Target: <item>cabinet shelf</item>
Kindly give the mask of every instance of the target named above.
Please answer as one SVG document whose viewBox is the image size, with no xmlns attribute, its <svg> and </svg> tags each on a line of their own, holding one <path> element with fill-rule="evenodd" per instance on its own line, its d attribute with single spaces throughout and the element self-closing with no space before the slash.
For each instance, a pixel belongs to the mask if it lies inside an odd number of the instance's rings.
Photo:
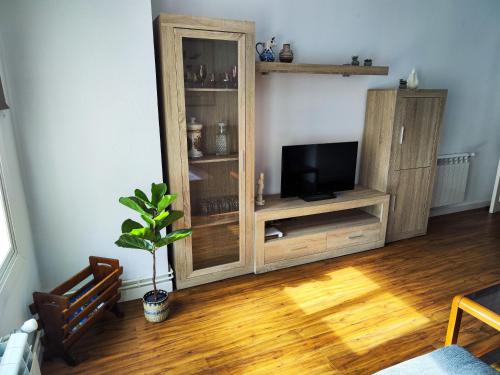
<svg viewBox="0 0 500 375">
<path fill-rule="evenodd" d="M 236 88 L 186 88 L 185 91 L 190 92 L 236 92 L 239 90 Z"/>
<path fill-rule="evenodd" d="M 194 159 L 189 159 L 189 164 L 196 164 L 211 163 L 224 162 L 233 161 L 237 161 L 238 159 L 238 154 L 234 153 L 236 154 L 222 155 L 224 156 L 214 155 L 209 155 Z"/>
<path fill-rule="evenodd" d="M 191 216 L 191 224 L 192 228 L 199 228 L 227 224 L 234 223 L 239 221 L 239 211 L 232 211 L 232 212 L 203 216 Z"/>
<path fill-rule="evenodd" d="M 331 74 L 354 75 L 388 75 L 389 67 L 385 66 L 362 66 L 342 65 L 320 64 L 300 64 L 290 63 L 268 62 L 256 62 L 256 71 L 263 74 L 274 73 L 297 73 L 320 74 Z"/>
<path fill-rule="evenodd" d="M 265 240 L 265 243 L 276 242 L 291 238 L 307 235 L 330 231 L 341 228 L 361 226 L 380 222 L 380 218 L 358 209 L 350 209 L 331 213 L 298 217 L 273 224 L 284 233 L 284 237 L 275 239 Z"/>
</svg>

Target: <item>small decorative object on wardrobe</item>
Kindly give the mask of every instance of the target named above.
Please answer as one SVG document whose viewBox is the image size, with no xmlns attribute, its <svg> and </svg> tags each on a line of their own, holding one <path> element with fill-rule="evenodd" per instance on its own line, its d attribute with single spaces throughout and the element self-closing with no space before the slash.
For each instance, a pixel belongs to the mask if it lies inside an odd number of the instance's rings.
<svg viewBox="0 0 500 375">
<path fill-rule="evenodd" d="M 229 153 L 229 137 L 226 124 L 224 122 L 220 122 L 216 124 L 218 125 L 216 136 L 216 155 L 228 155 Z"/>
<path fill-rule="evenodd" d="M 407 79 L 407 84 L 408 88 L 413 89 L 417 89 L 418 87 L 419 82 L 417 74 L 415 68 L 413 68 Z"/>
<path fill-rule="evenodd" d="M 201 150 L 202 146 L 202 131 L 203 125 L 199 123 L 196 123 L 196 118 L 191 116 L 190 122 L 187 126 L 188 150 L 188 158 L 199 158 L 203 156 L 203 154 Z"/>
<path fill-rule="evenodd" d="M 289 43 L 285 43 L 284 45 L 283 43 L 283 47 L 279 53 L 279 58 L 280 62 L 289 63 L 291 63 L 292 62 L 294 57 L 292 49 L 291 50 L 290 45 Z"/>
<path fill-rule="evenodd" d="M 274 52 L 272 48 L 276 45 L 275 42 L 275 37 L 272 37 L 272 38 L 264 43 L 262 42 L 258 42 L 255 47 L 256 49 L 257 54 L 258 54 L 261 61 L 272 62 L 276 61 L 275 60 L 275 56 Z M 261 47 L 260 52 L 258 47 Z"/>
<path fill-rule="evenodd" d="M 399 84 L 399 89 L 407 89 L 407 81 L 403 79 L 400 79 Z"/>
<path fill-rule="evenodd" d="M 372 66 L 372 59 L 365 59 L 364 62 L 364 66 Z"/>
<path fill-rule="evenodd" d="M 264 206 L 265 202 L 264 198 L 263 200 L 264 182 L 264 173 L 260 173 L 260 174 L 257 185 L 258 185 L 257 190 L 257 195 L 255 203 L 259 206 Z"/>
<path fill-rule="evenodd" d="M 360 57 L 356 56 L 352 56 L 352 58 L 351 65 L 355 66 L 359 66 L 360 64 L 359 60 L 357 59 Z"/>
</svg>

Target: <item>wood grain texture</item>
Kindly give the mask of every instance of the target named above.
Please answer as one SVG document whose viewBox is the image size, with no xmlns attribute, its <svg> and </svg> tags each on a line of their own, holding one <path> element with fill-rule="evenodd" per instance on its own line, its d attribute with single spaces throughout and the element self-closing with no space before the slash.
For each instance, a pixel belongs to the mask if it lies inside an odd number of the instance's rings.
<svg viewBox="0 0 500 375">
<path fill-rule="evenodd" d="M 387 223 L 387 217 L 384 213 L 388 211 L 389 196 L 378 191 L 356 186 L 355 190 L 339 193 L 338 198 L 313 202 L 308 202 L 295 198 L 288 198 L 282 199 L 276 196 L 266 197 L 266 206 L 257 208 L 255 218 L 255 272 L 260 273 L 307 263 L 375 248 L 383 246 L 385 239 L 385 231 Z M 271 221 L 286 235 L 282 238 L 266 241 L 264 235 L 264 229 L 267 221 Z M 363 210 L 367 207 L 372 209 Z"/>
<path fill-rule="evenodd" d="M 252 21 L 240 21 L 224 19 L 220 19 L 205 17 L 199 17 L 167 13 L 161 13 L 157 18 L 158 22 L 163 26 L 164 25 L 171 27 L 175 27 L 191 29 L 210 30 L 217 31 L 234 32 L 255 33 L 255 23 Z"/>
<path fill-rule="evenodd" d="M 372 89 L 368 91 L 363 142 L 360 166 L 360 183 L 368 187 L 391 193 L 391 206 L 387 236 L 387 242 L 425 234 L 429 214 L 435 175 L 437 148 L 446 98 L 448 90 L 409 90 L 387 89 Z M 419 190 L 414 186 L 403 186 L 407 183 L 415 183 Z M 417 179 L 424 176 L 424 180 Z M 414 172 L 403 172 L 405 170 Z"/>
<path fill-rule="evenodd" d="M 428 211 L 427 209 L 431 200 L 429 188 L 431 181 L 431 174 L 432 168 L 428 167 L 395 171 L 391 172 L 391 181 L 389 191 L 392 197 L 390 211 L 390 216 L 388 224 L 387 241 L 393 241 L 411 237 L 418 235 L 425 234 L 427 225 Z"/>
<path fill-rule="evenodd" d="M 484 209 L 430 218 L 428 235 L 390 244 L 384 248 L 259 275 L 248 275 L 173 293 L 171 317 L 161 325 L 145 322 L 140 301 L 124 303 L 125 317 L 122 321 L 111 317 L 88 332 L 74 348 L 76 354 L 86 354 L 89 358 L 73 369 L 60 361 L 44 362 L 42 372 L 53 375 L 88 374 L 250 374 L 370 374 L 381 369 L 443 346 L 453 296 L 489 284 L 500 279 L 500 215 L 490 215 Z M 492 336 L 495 331 L 464 313 L 458 344 L 466 346 Z"/>
<path fill-rule="evenodd" d="M 318 74 L 331 74 L 354 75 L 388 75 L 389 67 L 383 66 L 360 66 L 344 65 L 322 64 L 307 64 L 291 63 L 269 62 L 256 62 L 255 64 L 257 72 L 262 74 L 273 73 L 295 73 Z"/>
<path fill-rule="evenodd" d="M 254 76 L 255 72 L 253 56 L 254 26 L 251 22 L 223 20 L 167 14 L 163 14 L 156 20 L 157 34 L 157 48 L 160 52 L 160 76 L 162 107 L 162 133 L 163 165 L 167 164 L 166 172 L 171 190 L 180 195 L 172 208 L 185 211 L 185 217 L 174 224 L 174 229 L 199 225 L 192 236 L 173 244 L 173 262 L 175 270 L 177 289 L 251 272 L 253 268 L 253 250 L 248 235 L 253 232 L 253 220 L 248 221 L 253 212 L 253 179 L 251 186 L 249 182 L 253 175 L 253 114 L 248 113 L 254 111 Z M 221 222 L 227 232 L 222 246 L 217 247 L 217 242 L 206 228 L 206 220 L 200 220 L 201 200 L 222 196 L 239 196 L 239 218 L 231 223 Z M 233 65 L 238 65 L 238 89 L 226 89 L 184 88 L 184 73 L 189 64 L 205 64 L 209 72 L 222 73 L 231 69 Z M 203 130 L 205 142 L 203 148 L 206 157 L 201 160 L 189 160 L 187 154 L 186 117 L 196 117 L 204 126 Z M 215 123 L 222 120 L 228 124 L 232 156 L 228 158 L 211 156 L 215 153 Z M 190 170 L 202 176 L 196 180 L 189 178 Z M 195 221 L 191 222 L 191 215 L 195 215 Z"/>
<path fill-rule="evenodd" d="M 441 107 L 442 98 L 419 97 L 417 98 L 400 98 L 397 103 L 397 112 L 393 135 L 393 148 L 394 168 L 398 170 L 403 169 L 419 168 L 430 167 L 434 161 L 433 156 L 437 147 L 438 136 L 442 106 Z"/>
<path fill-rule="evenodd" d="M 393 134 L 397 90 L 386 90 L 378 92 L 374 95 L 368 91 L 365 116 L 365 125 L 361 152 L 359 184 L 381 191 L 387 191 L 389 165 L 391 161 L 391 145 Z"/>
</svg>

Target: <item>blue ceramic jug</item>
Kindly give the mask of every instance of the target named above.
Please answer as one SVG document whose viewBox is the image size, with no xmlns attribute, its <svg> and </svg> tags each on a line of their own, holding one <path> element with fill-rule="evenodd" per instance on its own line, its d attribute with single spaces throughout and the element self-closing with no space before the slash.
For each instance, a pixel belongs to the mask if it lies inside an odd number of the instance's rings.
<svg viewBox="0 0 500 375">
<path fill-rule="evenodd" d="M 264 43 L 262 42 L 258 42 L 255 47 L 256 49 L 257 54 L 258 54 L 261 61 L 270 62 L 274 62 L 275 60 L 275 56 L 274 52 L 272 48 L 275 44 L 275 37 L 272 37 L 272 39 Z M 259 49 L 260 46 L 260 51 Z"/>
</svg>

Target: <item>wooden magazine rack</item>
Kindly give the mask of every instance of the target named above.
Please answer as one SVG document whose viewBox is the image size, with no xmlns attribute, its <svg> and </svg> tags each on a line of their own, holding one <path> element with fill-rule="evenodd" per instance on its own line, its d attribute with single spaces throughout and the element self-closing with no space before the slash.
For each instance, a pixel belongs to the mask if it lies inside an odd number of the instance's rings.
<svg viewBox="0 0 500 375">
<path fill-rule="evenodd" d="M 48 293 L 37 292 L 33 293 L 34 303 L 29 306 L 31 314 L 38 314 L 38 320 L 45 333 L 44 337 L 45 355 L 49 358 L 56 356 L 62 357 L 69 365 L 75 366 L 77 361 L 68 353 L 71 346 L 97 321 L 103 316 L 105 310 L 111 310 L 118 318 L 123 316 L 116 304 L 120 297 L 119 288 L 121 284 L 120 276 L 124 270 L 117 259 L 90 256 L 88 266 L 66 281 Z"/>
</svg>

